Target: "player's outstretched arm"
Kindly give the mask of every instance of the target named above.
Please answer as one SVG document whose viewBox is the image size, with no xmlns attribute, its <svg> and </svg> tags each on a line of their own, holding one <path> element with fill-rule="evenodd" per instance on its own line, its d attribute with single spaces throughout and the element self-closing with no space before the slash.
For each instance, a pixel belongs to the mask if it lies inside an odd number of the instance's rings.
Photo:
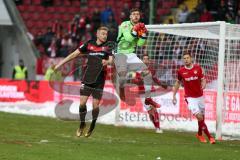
<svg viewBox="0 0 240 160">
<path fill-rule="evenodd" d="M 173 88 L 173 96 L 172 103 L 175 105 L 177 103 L 176 94 L 180 86 L 180 82 L 181 81 L 177 80 L 174 85 Z"/>
<path fill-rule="evenodd" d="M 206 80 L 207 79 L 203 78 L 201 80 L 201 85 L 202 89 L 205 89 L 206 87 Z"/>
<path fill-rule="evenodd" d="M 109 56 L 108 62 L 107 60 L 108 65 L 112 65 L 113 63 L 113 56 Z"/>
<path fill-rule="evenodd" d="M 138 33 L 137 34 L 139 38 L 137 42 L 137 46 L 141 46 L 145 45 L 147 37 L 147 28 L 146 28 L 144 23 L 139 23 L 139 27 L 140 26 L 138 30 Z"/>
<path fill-rule="evenodd" d="M 168 87 L 167 83 L 163 82 L 160 81 L 156 76 L 152 76 L 153 81 L 158 85 L 165 89 L 169 88 Z"/>
<path fill-rule="evenodd" d="M 81 53 L 77 48 L 76 50 L 69 55 L 56 65 L 54 69 L 55 70 L 59 69 L 61 66 L 70 61 L 79 56 Z"/>
</svg>

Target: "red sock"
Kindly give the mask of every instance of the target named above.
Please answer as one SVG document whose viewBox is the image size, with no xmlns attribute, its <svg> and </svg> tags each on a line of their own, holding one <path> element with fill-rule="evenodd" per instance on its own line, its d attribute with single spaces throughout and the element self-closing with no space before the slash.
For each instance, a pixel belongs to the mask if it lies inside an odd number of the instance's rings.
<svg viewBox="0 0 240 160">
<path fill-rule="evenodd" d="M 157 112 L 155 110 L 153 114 L 152 112 L 150 113 L 149 114 L 150 119 L 154 125 L 155 128 L 159 128 L 160 127 L 159 122 L 159 117 Z"/>
<path fill-rule="evenodd" d="M 209 132 L 207 127 L 204 121 L 204 120 L 200 121 L 199 122 L 201 128 L 208 138 L 209 139 L 212 137 Z"/>
<path fill-rule="evenodd" d="M 202 129 L 201 128 L 199 120 L 198 123 L 198 135 L 201 136 L 202 136 Z"/>
<path fill-rule="evenodd" d="M 201 136 L 202 136 L 202 127 L 200 126 L 200 122 L 198 120 L 198 135 Z M 203 115 L 203 121 L 206 121 L 205 120 L 205 115 Z M 205 123 L 206 122 L 204 122 L 204 123 Z"/>
<path fill-rule="evenodd" d="M 150 119 L 152 122 L 154 126 L 155 127 L 156 127 L 155 124 L 154 120 L 154 116 L 150 114 L 149 115 Z"/>
<path fill-rule="evenodd" d="M 160 128 L 160 126 L 159 115 L 157 111 L 155 111 L 154 114 L 154 124 L 155 128 Z"/>
</svg>

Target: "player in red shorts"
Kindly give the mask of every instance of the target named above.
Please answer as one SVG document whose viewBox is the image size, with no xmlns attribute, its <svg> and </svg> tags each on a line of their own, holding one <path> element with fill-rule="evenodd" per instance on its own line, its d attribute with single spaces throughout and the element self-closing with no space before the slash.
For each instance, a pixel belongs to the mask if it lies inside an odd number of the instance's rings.
<svg viewBox="0 0 240 160">
<path fill-rule="evenodd" d="M 163 133 L 163 132 L 160 128 L 160 124 L 159 115 L 157 109 L 158 108 L 160 108 L 160 104 L 152 105 L 147 103 L 143 103 L 145 108 L 148 112 L 150 119 L 154 125 L 155 129 L 156 129 L 156 133 Z M 153 81 L 158 85 L 161 86 L 166 89 L 167 87 L 167 85 L 163 83 L 161 83 L 159 79 L 156 77 L 156 73 L 154 69 L 150 66 L 150 62 L 149 57 L 147 54 L 144 54 L 142 59 L 143 63 L 147 66 L 149 71 L 151 72 Z M 142 73 L 136 72 L 136 74 L 132 77 L 131 78 L 135 77 L 134 78 L 132 81 L 133 83 L 138 84 L 138 87 L 141 94 L 141 91 L 145 91 L 144 84 L 141 74 Z"/>
<path fill-rule="evenodd" d="M 176 94 L 182 81 L 182 85 L 183 83 L 185 94 L 185 99 L 188 105 L 189 110 L 191 111 L 193 115 L 197 118 L 198 122 L 198 132 L 196 135 L 200 142 L 205 143 L 207 142 L 205 138 L 202 134 L 202 130 L 205 133 L 209 140 L 210 144 L 215 144 L 215 140 L 209 132 L 208 129 L 207 125 L 205 124 L 204 117 L 205 110 L 203 94 L 203 90 L 206 86 L 206 81 L 202 69 L 199 65 L 195 64 L 193 64 L 191 54 L 187 52 L 183 54 L 184 66 L 179 69 L 177 73 L 177 79 L 175 84 L 173 88 L 173 104 L 175 105 L 177 101 L 176 96 Z"/>
</svg>

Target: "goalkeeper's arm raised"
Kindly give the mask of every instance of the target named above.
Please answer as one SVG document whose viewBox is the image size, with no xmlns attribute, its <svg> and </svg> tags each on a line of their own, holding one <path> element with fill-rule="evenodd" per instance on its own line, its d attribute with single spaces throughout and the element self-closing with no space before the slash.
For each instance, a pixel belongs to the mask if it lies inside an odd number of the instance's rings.
<svg viewBox="0 0 240 160">
<path fill-rule="evenodd" d="M 144 24 L 145 23 L 139 23 L 137 24 L 133 27 L 137 26 L 138 30 L 137 28 L 137 33 L 139 38 L 137 42 L 137 46 L 143 46 L 145 44 L 147 36 L 147 30 Z"/>
</svg>

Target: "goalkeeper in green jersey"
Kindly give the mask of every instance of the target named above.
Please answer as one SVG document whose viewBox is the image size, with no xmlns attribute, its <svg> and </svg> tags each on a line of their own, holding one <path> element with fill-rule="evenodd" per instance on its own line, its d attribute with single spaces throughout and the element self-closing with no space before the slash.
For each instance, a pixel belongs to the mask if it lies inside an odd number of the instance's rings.
<svg viewBox="0 0 240 160">
<path fill-rule="evenodd" d="M 145 23 L 140 23 L 140 10 L 135 8 L 130 10 L 130 21 L 125 21 L 119 26 L 118 39 L 117 37 L 118 46 L 118 50 L 116 54 L 115 55 L 115 65 L 117 72 L 117 85 L 119 85 L 117 88 L 118 92 L 120 95 L 121 100 L 125 100 L 124 87 L 124 86 L 126 82 L 126 76 L 128 72 L 136 71 L 140 71 L 143 78 L 145 90 L 145 103 L 146 105 L 150 105 L 155 107 L 157 108 L 160 106 L 155 102 L 154 102 L 150 96 L 151 92 L 151 88 L 153 80 L 152 81 L 152 76 L 146 65 L 139 59 L 135 53 L 136 46 L 143 46 L 145 43 L 147 35 L 147 30 L 144 24 Z"/>
</svg>

